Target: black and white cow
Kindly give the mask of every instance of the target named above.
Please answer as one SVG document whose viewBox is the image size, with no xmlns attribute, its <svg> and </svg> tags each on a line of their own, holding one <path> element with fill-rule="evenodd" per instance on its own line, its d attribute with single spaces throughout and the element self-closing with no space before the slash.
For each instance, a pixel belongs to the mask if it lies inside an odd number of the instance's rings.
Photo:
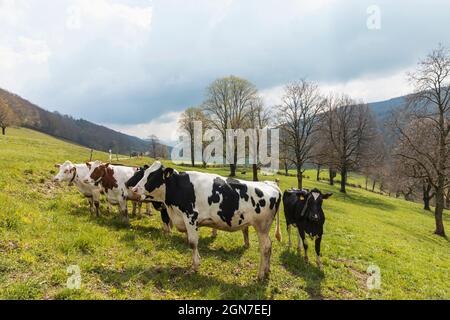
<svg viewBox="0 0 450 320">
<path fill-rule="evenodd" d="M 320 254 L 320 246 L 323 233 L 323 227 L 325 220 L 325 216 L 322 207 L 322 203 L 324 199 L 328 199 L 332 194 L 331 193 L 323 194 L 318 189 L 314 189 L 309 192 L 308 190 L 286 190 L 283 194 L 283 202 L 288 235 L 289 249 L 291 246 L 291 235 L 290 231 L 292 225 L 296 226 L 298 230 L 298 243 L 297 250 L 299 255 L 301 255 L 301 242 L 302 240 L 305 253 L 304 261 L 308 262 L 308 257 L 307 253 L 308 245 L 305 234 L 307 234 L 315 239 L 315 244 L 316 258 L 319 268 L 321 267 Z"/>
<path fill-rule="evenodd" d="M 278 208 L 281 201 L 281 191 L 275 182 L 252 182 L 223 177 L 213 174 L 191 171 L 178 173 L 171 168 L 166 168 L 157 160 L 150 168 L 146 169 L 144 176 L 132 190 L 141 195 L 142 199 L 149 197 L 166 205 L 171 220 L 178 230 L 187 233 L 189 243 L 193 251 L 192 260 L 192 269 L 197 272 L 200 262 L 200 257 L 198 251 L 198 227 L 205 226 L 231 232 L 244 229 L 249 226 L 253 226 L 257 232 L 260 246 L 260 260 L 258 278 L 262 279 L 267 276 L 270 270 L 271 242 L 269 235 L 270 229 L 274 219 L 277 215 L 276 234 L 277 239 L 281 240 Z"/>
<path fill-rule="evenodd" d="M 141 202 L 147 202 L 152 204 L 155 209 L 161 213 L 161 218 L 163 222 L 163 228 L 164 232 L 169 233 L 170 233 L 171 229 L 171 222 L 165 206 L 162 202 L 152 201 L 148 199 L 143 199 L 145 200 L 141 200 Z M 136 185 L 143 177 L 146 169 L 150 168 L 149 167 L 148 165 L 144 165 L 143 167 L 139 167 L 135 173 L 125 184 L 126 187 L 131 191 L 132 188 L 136 186 Z"/>
<path fill-rule="evenodd" d="M 149 197 L 142 201 L 148 201 L 152 203 L 156 210 L 161 211 L 161 217 L 163 221 L 167 226 L 163 227 L 166 232 L 170 232 L 170 228 L 171 224 L 170 218 L 167 213 L 167 209 L 165 207 L 163 203 L 149 200 Z M 148 164 L 143 166 L 144 167 L 140 167 L 133 177 L 128 180 L 125 184 L 127 188 L 131 189 L 136 186 L 137 183 L 143 178 L 145 170 L 149 168 Z M 249 232 L 248 227 L 242 230 L 244 238 L 244 247 L 248 249 L 250 245 L 249 240 Z M 217 235 L 217 229 L 212 229 L 212 233 L 211 235 L 214 239 Z M 178 171 L 173 171 L 176 172 Z"/>
</svg>

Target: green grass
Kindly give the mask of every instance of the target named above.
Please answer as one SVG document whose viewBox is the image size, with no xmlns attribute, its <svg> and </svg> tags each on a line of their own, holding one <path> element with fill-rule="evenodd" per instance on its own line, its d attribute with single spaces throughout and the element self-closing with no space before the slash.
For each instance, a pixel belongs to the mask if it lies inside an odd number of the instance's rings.
<svg viewBox="0 0 450 320">
<path fill-rule="evenodd" d="M 200 252 L 202 260 L 198 274 L 190 274 L 191 251 L 185 243 L 184 236 L 175 231 L 170 235 L 163 235 L 159 215 L 131 220 L 131 227 L 124 226 L 117 214 L 103 215 L 98 219 L 88 213 L 87 203 L 73 187 L 52 185 L 50 179 L 54 173 L 54 164 L 69 159 L 79 162 L 89 159 L 89 150 L 27 129 L 9 129 L 6 137 L 0 136 L 0 299 L 179 299 L 186 298 L 211 299 L 449 299 L 450 242 L 432 234 L 434 223 L 432 214 L 422 210 L 420 205 L 352 188 L 346 196 L 338 192 L 338 186 L 332 187 L 322 182 L 315 182 L 315 173 L 305 180 L 305 187 L 316 187 L 335 194 L 323 204 L 327 219 L 322 247 L 324 270 L 318 270 L 313 262 L 307 265 L 296 254 L 294 249 L 288 252 L 285 225 L 282 221 L 283 243 L 278 243 L 274 239 L 270 280 L 258 283 L 256 276 L 259 257 L 257 238 L 253 229 L 250 233 L 251 248 L 245 251 L 241 233 L 220 233 L 216 239 L 210 239 L 210 229 L 201 229 Z M 366 285 L 368 265 L 377 265 L 381 270 L 381 289 L 369 291 Z M 80 290 L 67 289 L 67 268 L 71 265 L 79 265 L 82 281 Z M 282 190 L 295 186 L 295 177 L 280 176 Z M 444 215 L 446 230 L 450 233 L 449 212 Z M 95 158 L 106 160 L 107 154 L 95 152 Z M 310 260 L 314 261 L 312 241 L 310 245 Z M 227 174 L 226 168 L 213 171 L 223 175 Z M 125 162 L 136 164 L 146 160 L 134 160 Z M 250 179 L 250 170 L 242 178 Z"/>
</svg>

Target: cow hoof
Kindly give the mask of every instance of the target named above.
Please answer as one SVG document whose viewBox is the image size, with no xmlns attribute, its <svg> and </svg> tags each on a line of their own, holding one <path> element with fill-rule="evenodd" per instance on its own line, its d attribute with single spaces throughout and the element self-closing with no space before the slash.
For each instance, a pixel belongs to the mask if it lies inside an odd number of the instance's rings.
<svg viewBox="0 0 450 320">
<path fill-rule="evenodd" d="M 245 249 L 249 249 L 250 248 L 250 244 L 249 243 L 245 243 L 244 246 Z"/>
<path fill-rule="evenodd" d="M 309 261 L 307 257 L 305 257 L 304 260 L 305 264 L 309 264 Z"/>
</svg>

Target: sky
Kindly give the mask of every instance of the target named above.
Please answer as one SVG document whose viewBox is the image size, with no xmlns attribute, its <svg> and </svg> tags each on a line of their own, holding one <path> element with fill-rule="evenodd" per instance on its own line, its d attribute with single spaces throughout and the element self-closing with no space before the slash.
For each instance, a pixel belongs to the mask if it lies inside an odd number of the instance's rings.
<svg viewBox="0 0 450 320">
<path fill-rule="evenodd" d="M 267 106 L 279 104 L 285 83 L 303 78 L 319 83 L 322 90 L 345 93 L 368 102 L 379 101 L 409 93 L 411 88 L 406 79 L 406 72 L 414 69 L 418 61 L 439 44 L 450 46 L 449 0 L 340 0 L 270 0 L 57 0 L 0 0 L 0 87 L 18 94 L 43 108 L 106 125 L 117 130 L 144 138 L 156 133 L 165 143 L 175 140 L 176 121 L 184 108 L 201 104 L 207 87 L 213 80 L 231 74 L 247 79 L 256 85 Z"/>
</svg>

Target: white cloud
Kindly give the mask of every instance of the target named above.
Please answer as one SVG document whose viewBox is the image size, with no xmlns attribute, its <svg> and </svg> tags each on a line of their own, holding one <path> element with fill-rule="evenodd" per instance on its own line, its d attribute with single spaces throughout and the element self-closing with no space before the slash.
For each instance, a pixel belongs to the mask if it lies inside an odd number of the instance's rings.
<svg viewBox="0 0 450 320">
<path fill-rule="evenodd" d="M 0 41 L 0 87 L 4 87 L 10 90 L 20 90 L 29 81 L 41 81 L 48 78 L 49 76 L 48 62 L 51 55 L 51 51 L 46 42 L 42 40 L 27 38 L 28 37 L 19 36 L 16 41 L 10 41 L 4 43 Z M 27 78 L 15 76 L 15 75 L 27 74 Z"/>
<path fill-rule="evenodd" d="M 330 92 L 339 93 L 343 93 L 351 96 L 352 98 L 366 102 L 373 102 L 385 100 L 395 97 L 406 95 L 412 92 L 412 88 L 408 83 L 406 77 L 407 71 L 412 70 L 408 68 L 390 74 L 370 75 L 344 82 L 336 83 L 331 83 L 323 82 L 319 84 L 321 92 L 325 94 Z M 261 90 L 261 94 L 268 106 L 276 105 L 281 103 L 281 99 L 283 95 L 283 85 L 273 87 Z"/>
<path fill-rule="evenodd" d="M 154 119 L 149 122 L 130 125 L 114 124 L 106 124 L 104 125 L 120 132 L 145 139 L 154 133 L 162 141 L 169 144 L 172 144 L 178 140 L 177 131 L 178 125 L 178 121 L 180 117 L 182 112 L 168 112 Z"/>
<path fill-rule="evenodd" d="M 135 7 L 119 3 L 114 3 L 107 0 L 75 0 L 72 6 L 70 6 L 68 11 L 67 26 L 73 26 L 73 21 L 77 21 L 80 23 L 75 23 L 75 28 L 80 28 L 83 20 L 87 20 L 93 22 L 106 25 L 115 24 L 126 27 L 132 26 L 141 29 L 150 30 L 152 19 L 152 7 Z"/>
</svg>

